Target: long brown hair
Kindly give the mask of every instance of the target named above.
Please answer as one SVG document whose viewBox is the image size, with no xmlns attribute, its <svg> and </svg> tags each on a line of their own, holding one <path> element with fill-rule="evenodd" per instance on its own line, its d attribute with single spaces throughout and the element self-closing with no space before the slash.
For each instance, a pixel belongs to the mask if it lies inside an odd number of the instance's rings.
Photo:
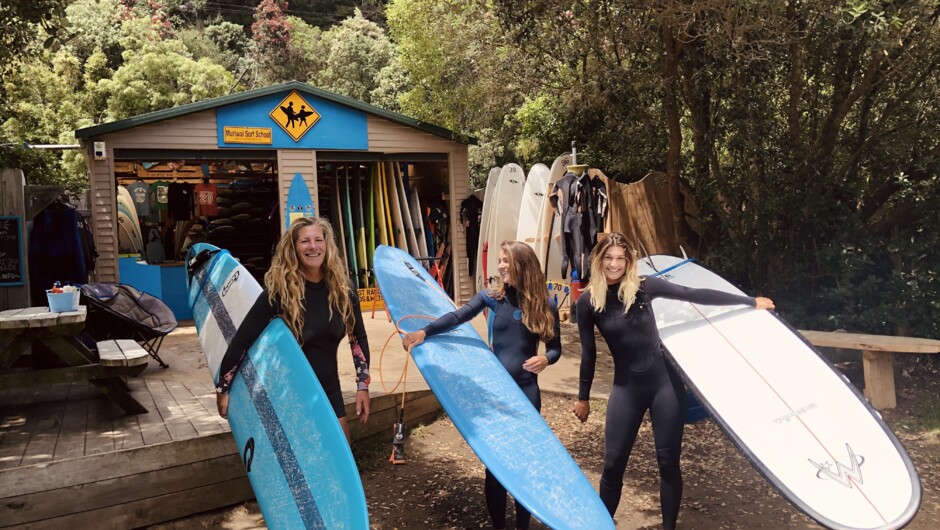
<svg viewBox="0 0 940 530">
<path fill-rule="evenodd" d="M 302 333 L 305 311 L 305 280 L 300 268 L 296 250 L 296 243 L 303 229 L 312 226 L 320 228 L 325 239 L 326 247 L 323 270 L 324 280 L 328 288 L 329 318 L 332 318 L 334 307 L 341 314 L 348 334 L 354 330 L 354 318 L 352 305 L 349 295 L 348 274 L 346 266 L 339 254 L 331 224 L 325 218 L 312 218 L 302 217 L 293 221 L 278 243 L 269 269 L 264 277 L 270 304 L 280 303 L 282 316 L 297 340 L 302 343 Z"/>
<path fill-rule="evenodd" d="M 635 300 L 639 285 L 639 278 L 637 264 L 637 254 L 633 246 L 622 233 L 612 232 L 594 247 L 591 258 L 591 277 L 589 281 L 589 290 L 593 307 L 597 312 L 602 312 L 606 306 L 608 286 L 603 267 L 603 259 L 606 252 L 613 247 L 619 247 L 624 250 L 626 260 L 625 273 L 620 281 L 618 289 L 618 298 L 624 303 L 624 313 L 626 313 Z"/>
<path fill-rule="evenodd" d="M 522 322 L 530 332 L 538 334 L 543 341 L 548 342 L 554 338 L 554 318 L 549 306 L 545 275 L 542 271 L 537 257 L 531 247 L 523 242 L 507 240 L 501 244 L 500 249 L 505 252 L 508 258 L 511 278 L 519 296 L 519 303 L 522 314 Z M 501 284 L 495 291 L 495 298 L 500 299 L 505 296 L 505 284 Z"/>
</svg>

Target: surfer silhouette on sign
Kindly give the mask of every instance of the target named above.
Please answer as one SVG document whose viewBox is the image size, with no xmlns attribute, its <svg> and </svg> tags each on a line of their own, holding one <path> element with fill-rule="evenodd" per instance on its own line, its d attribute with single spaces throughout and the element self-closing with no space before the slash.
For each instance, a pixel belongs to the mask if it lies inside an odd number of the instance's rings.
<svg viewBox="0 0 940 530">
<path fill-rule="evenodd" d="M 295 126 L 295 122 L 298 117 L 293 107 L 293 102 L 289 102 L 287 107 L 282 106 L 280 107 L 287 117 L 287 126 L 291 128 Z"/>
<path fill-rule="evenodd" d="M 301 105 L 301 110 L 295 115 L 301 125 L 307 125 L 306 118 L 314 113 L 312 111 L 306 110 L 306 105 Z"/>
</svg>

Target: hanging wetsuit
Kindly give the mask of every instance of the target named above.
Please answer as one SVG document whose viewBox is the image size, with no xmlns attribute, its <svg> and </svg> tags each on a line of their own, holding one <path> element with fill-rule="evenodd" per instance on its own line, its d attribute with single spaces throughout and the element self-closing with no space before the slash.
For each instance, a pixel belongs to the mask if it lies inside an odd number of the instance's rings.
<svg viewBox="0 0 940 530">
<path fill-rule="evenodd" d="M 460 220 L 465 229 L 468 263 L 469 277 L 474 279 L 475 275 L 476 258 L 478 247 L 483 204 L 481 200 L 473 195 L 470 196 L 461 202 L 460 215 Z"/>
<path fill-rule="evenodd" d="M 28 262 L 29 268 L 29 290 L 33 306 L 43 306 L 47 304 L 46 289 L 51 289 L 55 281 L 59 281 L 63 284 L 85 284 L 88 280 L 87 257 L 85 253 L 84 236 L 81 231 L 84 221 L 75 208 L 57 199 L 34 217 L 29 238 Z"/>
<path fill-rule="evenodd" d="M 492 290 L 481 291 L 462 307 L 437 319 L 423 329 L 427 337 L 447 331 L 471 320 L 487 308 L 491 311 L 488 323 L 491 349 L 536 409 L 540 411 L 541 399 L 536 374 L 523 369 L 523 364 L 531 357 L 536 356 L 540 339 L 539 335 L 528 330 L 522 321 L 522 313 L 518 302 L 516 289 L 507 285 L 503 299 L 496 299 Z M 485 473 L 485 493 L 488 509 L 494 528 L 505 528 L 506 490 L 487 469 Z M 549 305 L 554 318 L 554 338 L 546 344 L 545 354 L 551 366 L 561 357 L 560 326 L 557 309 L 555 302 L 549 299 Z M 516 529 L 525 529 L 529 527 L 530 513 L 516 502 Z"/>
<path fill-rule="evenodd" d="M 659 334 L 650 303 L 656 298 L 665 298 L 709 305 L 755 305 L 755 298 L 706 289 L 691 289 L 654 277 L 641 277 L 642 281 L 634 302 L 625 315 L 623 302 L 618 297 L 619 283 L 608 287 L 605 310 L 599 313 L 592 308 L 590 296 L 581 295 L 576 307 L 582 352 L 578 400 L 588 401 L 595 371 L 596 349 L 594 330 L 595 325 L 607 343 L 614 363 L 614 379 L 608 402 L 605 429 L 605 462 L 599 489 L 600 497 L 613 517 L 621 496 L 624 472 L 646 409 L 650 411 L 660 477 L 660 498 L 664 529 L 675 529 L 682 495 L 682 482 L 679 464 L 684 421 L 687 409 L 687 397 L 683 382 L 671 363 L 664 358 Z"/>
<path fill-rule="evenodd" d="M 337 352 L 340 341 L 346 336 L 345 324 L 339 311 L 334 309 L 330 317 L 328 297 L 329 291 L 326 282 L 316 282 L 304 281 L 305 311 L 302 332 L 302 350 L 322 386 L 337 417 L 342 418 L 346 416 L 345 407 L 338 374 Z M 228 390 L 245 352 L 256 341 L 272 318 L 280 313 L 280 305 L 271 305 L 268 300 L 268 292 L 265 288 L 245 317 L 232 339 L 220 364 L 217 388 L 223 392 Z M 359 299 L 355 289 L 349 288 L 349 295 L 353 310 L 355 323 L 351 346 L 357 377 L 357 390 L 367 390 L 370 381 L 369 370 L 369 351 L 368 342 L 361 314 Z"/>
<path fill-rule="evenodd" d="M 597 240 L 597 234 L 603 230 L 607 209 L 606 185 L 598 178 L 591 178 L 586 171 L 581 176 L 577 176 L 572 172 L 568 172 L 555 184 L 550 199 L 561 215 L 562 267 L 562 277 L 567 278 L 568 268 L 577 273 L 582 282 L 588 281 L 590 274 L 590 253 Z M 562 197 L 556 196 L 559 190 Z"/>
</svg>

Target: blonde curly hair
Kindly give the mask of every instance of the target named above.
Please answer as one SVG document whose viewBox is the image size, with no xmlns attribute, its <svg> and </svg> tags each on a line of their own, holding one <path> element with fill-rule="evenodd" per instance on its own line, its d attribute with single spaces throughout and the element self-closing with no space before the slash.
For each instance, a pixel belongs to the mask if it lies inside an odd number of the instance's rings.
<svg viewBox="0 0 940 530">
<path fill-rule="evenodd" d="M 545 343 L 554 338 L 554 317 L 549 306 L 545 275 L 542 271 L 538 259 L 530 246 L 523 242 L 508 240 L 501 243 L 500 248 L 508 257 L 510 276 L 518 293 L 519 299 L 519 305 L 522 312 L 522 322 L 530 332 L 538 334 Z M 495 289 L 495 295 L 498 300 L 505 296 L 505 283 Z"/>
<path fill-rule="evenodd" d="M 302 332 L 306 310 L 305 303 L 305 282 L 297 255 L 296 244 L 302 230 L 311 226 L 321 229 L 326 245 L 323 270 L 324 280 L 328 286 L 329 318 L 332 318 L 334 308 L 338 310 L 344 321 L 347 334 L 352 334 L 354 327 L 354 315 L 350 298 L 347 267 L 340 256 L 331 224 L 325 218 L 312 218 L 302 217 L 293 221 L 278 243 L 269 269 L 265 275 L 264 282 L 268 292 L 269 301 L 272 305 L 279 304 L 281 309 L 281 315 L 298 341 L 302 344 Z"/>
</svg>

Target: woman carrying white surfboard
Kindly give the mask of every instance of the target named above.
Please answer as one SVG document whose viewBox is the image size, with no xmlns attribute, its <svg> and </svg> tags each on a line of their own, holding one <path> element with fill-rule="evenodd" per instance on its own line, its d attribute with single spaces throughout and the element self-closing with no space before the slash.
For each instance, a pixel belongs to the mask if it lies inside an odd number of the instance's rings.
<svg viewBox="0 0 940 530">
<path fill-rule="evenodd" d="M 613 518 L 619 504 L 625 470 L 645 411 L 650 410 L 660 478 L 660 499 L 664 530 L 675 529 L 681 502 L 682 486 L 680 463 L 681 444 L 687 406 L 687 396 L 683 382 L 674 368 L 663 356 L 660 338 L 651 304 L 654 298 L 665 298 L 709 305 L 747 305 L 761 309 L 775 309 L 772 300 L 762 297 L 753 298 L 707 289 L 692 289 L 673 284 L 661 278 L 638 275 L 636 251 L 623 234 L 612 233 L 594 247 L 591 259 L 591 281 L 576 306 L 582 352 L 578 401 L 572 411 L 584 423 L 590 414 L 589 396 L 595 370 L 596 350 L 594 330 L 595 325 L 608 344 L 614 363 L 614 379 L 608 402 L 605 430 L 605 464 L 599 487 L 600 497 Z"/>
<path fill-rule="evenodd" d="M 348 272 L 336 246 L 332 227 L 326 219 L 302 217 L 294 220 L 278 244 L 269 270 L 265 275 L 265 288 L 235 333 L 220 365 L 217 402 L 220 415 L 225 419 L 228 409 L 228 388 L 246 351 L 257 339 L 272 318 L 281 316 L 293 333 L 328 397 L 348 440 L 349 434 L 338 374 L 337 359 L 338 346 L 343 337 L 348 337 L 357 374 L 356 410 L 360 422 L 365 423 L 369 417 L 370 403 L 368 388 L 370 380 L 368 342 L 363 323 L 357 291 L 348 284 Z"/>
<path fill-rule="evenodd" d="M 490 343 L 494 353 L 536 409 L 540 410 L 542 404 L 536 375 L 558 360 L 561 354 L 560 325 L 557 308 L 545 289 L 545 279 L 537 258 L 531 247 L 519 241 L 505 241 L 500 245 L 497 269 L 502 282 L 498 288 L 480 291 L 466 304 L 457 310 L 442 316 L 421 330 L 408 333 L 403 337 L 403 346 L 408 350 L 422 343 L 426 337 L 447 331 L 473 319 L 487 307 L 490 311 Z M 485 494 L 487 506 L 494 530 L 504 529 L 507 500 L 507 491 L 487 469 L 485 473 Z M 528 529 L 531 515 L 518 501 L 516 507 L 516 529 Z M 546 345 L 546 351 L 542 356 L 537 353 L 540 341 Z"/>
</svg>

